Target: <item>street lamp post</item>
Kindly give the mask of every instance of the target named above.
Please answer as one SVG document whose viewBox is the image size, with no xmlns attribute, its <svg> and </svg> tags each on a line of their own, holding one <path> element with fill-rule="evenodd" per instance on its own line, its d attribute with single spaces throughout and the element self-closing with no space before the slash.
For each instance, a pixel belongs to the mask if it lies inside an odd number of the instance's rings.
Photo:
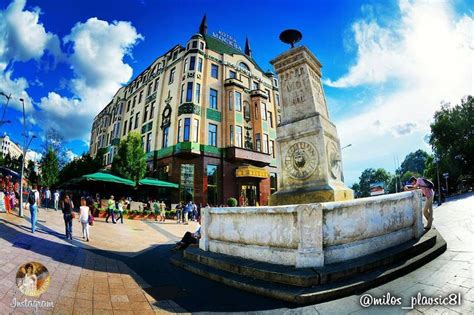
<svg viewBox="0 0 474 315">
<path fill-rule="evenodd" d="M 22 153 L 22 161 L 20 177 L 20 203 L 19 216 L 23 218 L 23 186 L 24 168 L 26 157 L 26 153 L 32 141 L 32 140 L 37 137 L 33 135 L 30 137 L 26 132 L 26 127 L 25 110 L 24 99 L 20 98 L 21 103 L 22 101 L 23 115 L 23 132 L 22 134 L 24 138 L 24 143 Z"/>
</svg>

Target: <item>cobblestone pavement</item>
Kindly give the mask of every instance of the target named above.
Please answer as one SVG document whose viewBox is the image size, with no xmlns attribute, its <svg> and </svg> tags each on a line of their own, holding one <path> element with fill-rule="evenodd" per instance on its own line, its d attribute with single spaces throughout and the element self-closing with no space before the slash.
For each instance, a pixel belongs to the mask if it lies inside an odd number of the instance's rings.
<svg viewBox="0 0 474 315">
<path fill-rule="evenodd" d="M 126 259 L 135 256 L 160 243 L 169 243 L 190 228 L 185 226 L 169 223 L 161 225 L 169 225 L 166 234 L 160 234 L 148 224 L 140 221 L 126 220 L 124 224 L 106 224 L 103 219 L 97 219 L 91 230 L 91 241 L 87 243 L 83 241 L 80 225 L 76 218 L 73 223 L 73 241 L 67 241 L 64 237 L 64 225 L 61 213 L 53 210 L 40 209 L 38 219 L 37 230 L 35 234 L 30 233 L 29 211 L 25 212 L 25 219 L 12 214 L 0 214 L 0 314 L 21 313 L 32 314 L 32 309 L 12 309 L 12 300 L 23 301 L 26 297 L 16 288 L 15 277 L 19 266 L 30 261 L 40 262 L 47 268 L 51 276 L 50 288 L 38 299 L 31 298 L 30 300 L 52 301 L 55 308 L 39 309 L 39 313 L 56 314 L 153 314 L 185 312 L 183 308 L 170 300 L 157 301 L 145 291 L 151 286 L 126 265 Z"/>
<path fill-rule="evenodd" d="M 54 301 L 54 309 L 40 310 L 40 313 L 67 314 L 127 314 L 235 312 L 247 312 L 262 314 L 402 314 L 474 314 L 473 262 L 474 258 L 474 194 L 470 193 L 454 198 L 434 210 L 434 225 L 448 242 L 448 250 L 435 260 L 403 277 L 368 291 L 376 298 L 389 294 L 402 298 L 403 306 L 409 306 L 411 297 L 419 292 L 427 296 L 444 296 L 452 292 L 462 293 L 462 306 L 417 306 L 412 310 L 404 310 L 399 306 L 374 306 L 362 309 L 359 302 L 360 296 L 354 296 L 316 305 L 301 307 L 243 292 L 186 272 L 169 264 L 170 245 L 188 230 L 195 230 L 195 225 L 184 226 L 169 222 L 165 224 L 126 220 L 124 224 L 107 224 L 100 218 L 91 229 L 91 242 L 87 243 L 82 240 L 78 221 L 74 221 L 74 241 L 64 240 L 64 228 L 61 213 L 50 210 L 40 210 L 37 234 L 31 234 L 28 219 L 9 214 L 0 214 L 0 314 L 12 313 L 11 303 L 13 298 L 25 299 L 15 286 L 15 275 L 19 266 L 29 261 L 41 261 L 48 269 L 52 278 L 50 288 L 40 299 Z M 31 309 L 21 310 L 17 308 L 14 313 L 32 313 Z"/>
</svg>

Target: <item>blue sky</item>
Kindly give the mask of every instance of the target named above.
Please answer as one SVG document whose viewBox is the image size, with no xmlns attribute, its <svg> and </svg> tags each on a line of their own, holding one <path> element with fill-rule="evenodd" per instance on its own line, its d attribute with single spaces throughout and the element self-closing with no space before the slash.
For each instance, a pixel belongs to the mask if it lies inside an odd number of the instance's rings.
<svg viewBox="0 0 474 315">
<path fill-rule="evenodd" d="M 394 155 L 401 161 L 406 154 L 420 148 L 430 150 L 425 141 L 432 115 L 442 102 L 457 102 L 466 95 L 473 93 L 473 36 L 472 2 L 459 0 L 447 1 L 153 1 L 142 0 L 114 1 L 57 1 L 51 0 L 33 1 L 18 0 L 0 2 L 0 91 L 14 95 L 6 114 L 11 123 L 2 127 L 16 141 L 21 141 L 20 106 L 18 98 L 25 97 L 29 130 L 40 137 L 31 148 L 40 153 L 41 137 L 49 127 L 56 127 L 68 141 L 66 145 L 71 157 L 88 150 L 90 126 L 93 118 L 110 99 L 116 90 L 142 71 L 157 57 L 176 44 L 183 44 L 196 32 L 203 14 L 207 13 L 209 31 L 223 31 L 233 36 L 243 48 L 246 36 L 250 39 L 254 57 L 263 69 L 271 69 L 270 60 L 288 48 L 277 39 L 280 32 L 288 28 L 298 28 L 303 34 L 302 44 L 308 46 L 323 64 L 323 81 L 331 120 L 336 123 L 342 145 L 353 144 L 343 151 L 343 164 L 346 181 L 349 185 L 356 181 L 363 169 L 370 167 L 383 167 L 392 172 L 395 168 Z"/>
</svg>

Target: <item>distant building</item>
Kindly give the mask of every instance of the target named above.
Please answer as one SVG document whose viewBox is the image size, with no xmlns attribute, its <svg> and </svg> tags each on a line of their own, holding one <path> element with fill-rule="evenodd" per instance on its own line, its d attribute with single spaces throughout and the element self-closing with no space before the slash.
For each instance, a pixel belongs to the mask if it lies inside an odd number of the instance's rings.
<svg viewBox="0 0 474 315">
<path fill-rule="evenodd" d="M 4 134 L 0 139 L 1 147 L 1 151 L 0 151 L 3 157 L 4 157 L 9 154 L 13 158 L 17 158 L 21 156 L 22 155 L 22 151 L 20 147 L 14 142 L 10 139 L 8 135 Z"/>
<path fill-rule="evenodd" d="M 177 45 L 158 58 L 145 70 L 126 86 L 119 89 L 109 104 L 95 117 L 91 131 L 90 154 L 95 157 L 101 148 L 107 149 L 103 159 L 105 165 L 110 166 L 117 151 L 120 140 L 126 138 L 130 131 L 140 132 L 147 157 L 149 176 L 180 184 L 180 191 L 172 191 L 170 202 L 193 200 L 198 203 L 222 204 L 230 197 L 234 197 L 243 205 L 266 205 L 270 194 L 277 189 L 276 125 L 280 120 L 280 101 L 278 79 L 270 72 L 264 72 L 253 59 L 249 41 L 246 41 L 244 53 L 231 37 L 221 32 L 208 34 L 205 16 L 197 33 L 192 36 L 185 46 Z"/>
</svg>

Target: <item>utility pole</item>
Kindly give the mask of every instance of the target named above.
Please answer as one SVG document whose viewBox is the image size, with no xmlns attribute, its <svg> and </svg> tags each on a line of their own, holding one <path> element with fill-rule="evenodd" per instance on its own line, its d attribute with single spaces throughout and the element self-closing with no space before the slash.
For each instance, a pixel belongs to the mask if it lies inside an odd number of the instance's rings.
<svg viewBox="0 0 474 315">
<path fill-rule="evenodd" d="M 9 102 L 11 98 L 11 92 L 8 96 L 6 93 L 2 92 L 0 92 L 0 95 L 4 96 L 7 100 L 6 104 L 4 105 L 3 110 L 2 117 L 0 121 L 0 127 L 4 125 L 3 124 L 12 122 L 9 120 L 5 120 L 6 109 L 7 109 Z"/>
<path fill-rule="evenodd" d="M 440 183 L 439 168 L 439 161 L 438 157 L 435 157 L 436 161 L 437 174 L 437 178 L 438 194 L 438 206 L 442 205 L 441 204 L 441 187 Z"/>
<path fill-rule="evenodd" d="M 30 137 L 26 132 L 26 125 L 25 112 L 24 99 L 20 98 L 21 103 L 22 101 L 23 109 L 23 131 L 24 143 L 22 153 L 22 161 L 21 165 L 20 182 L 20 201 L 19 216 L 23 218 L 23 185 L 24 171 L 24 167 L 26 159 L 26 153 L 32 141 L 32 140 L 37 137 L 33 135 Z"/>
</svg>

